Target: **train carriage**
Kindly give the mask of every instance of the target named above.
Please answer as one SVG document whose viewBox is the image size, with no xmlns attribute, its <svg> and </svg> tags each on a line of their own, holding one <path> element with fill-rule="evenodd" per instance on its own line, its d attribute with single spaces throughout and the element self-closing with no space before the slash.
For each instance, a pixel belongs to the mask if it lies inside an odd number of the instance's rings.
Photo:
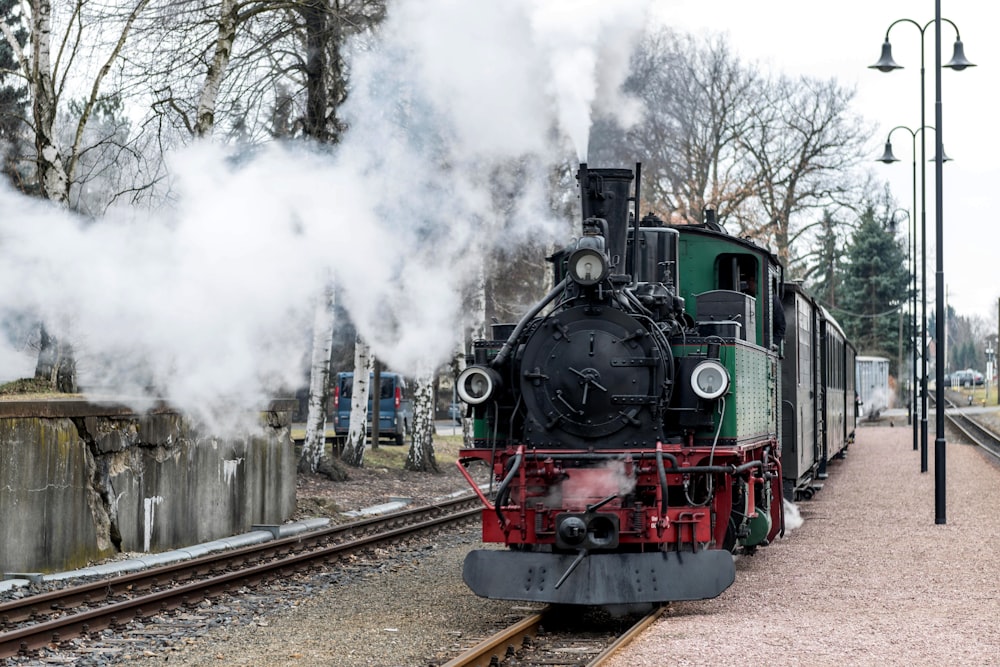
<svg viewBox="0 0 1000 667">
<path fill-rule="evenodd" d="M 823 392 L 823 446 L 818 471 L 820 480 L 827 478 L 826 467 L 829 461 L 842 455 L 853 441 L 857 418 L 857 405 L 855 387 L 855 366 L 856 352 L 840 325 L 825 308 L 820 307 L 821 315 L 820 339 L 818 343 L 823 349 L 823 374 L 822 378 Z"/>
<path fill-rule="evenodd" d="M 786 498 L 809 499 L 821 487 L 829 460 L 841 454 L 853 440 L 856 418 L 854 395 L 854 349 L 833 317 L 799 283 L 786 283 L 783 301 L 786 319 L 791 323 L 786 334 L 782 376 L 782 461 Z"/>
<path fill-rule="evenodd" d="M 787 283 L 783 301 L 788 325 L 786 334 L 782 381 L 782 465 L 785 482 L 785 495 L 790 498 L 811 497 L 816 489 L 815 482 L 818 465 L 821 455 L 821 403 L 815 398 L 822 395 L 820 350 L 817 344 L 819 337 L 819 311 L 814 301 L 799 284 Z"/>
</svg>

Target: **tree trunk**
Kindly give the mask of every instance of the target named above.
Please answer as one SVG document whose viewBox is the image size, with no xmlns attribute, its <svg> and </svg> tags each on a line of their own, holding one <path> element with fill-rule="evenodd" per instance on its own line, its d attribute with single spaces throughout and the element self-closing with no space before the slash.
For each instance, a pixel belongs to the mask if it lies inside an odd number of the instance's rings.
<svg viewBox="0 0 1000 667">
<path fill-rule="evenodd" d="M 425 472 L 433 471 L 439 472 L 434 453 L 433 439 L 435 432 L 433 397 L 433 379 L 431 375 L 426 375 L 416 379 L 416 389 L 414 395 L 414 418 L 413 437 L 405 466 L 405 470 Z"/>
<path fill-rule="evenodd" d="M 306 54 L 305 72 L 306 76 L 306 89 L 305 134 L 323 143 L 332 143 L 333 137 L 327 125 L 327 110 L 332 106 L 327 81 L 328 45 L 331 41 L 330 28 L 330 8 L 326 0 L 306 0 L 300 4 L 299 11 L 305 24 Z"/>
<path fill-rule="evenodd" d="M 314 316 L 314 323 L 306 433 L 299 464 L 299 471 L 317 472 L 325 453 L 326 417 L 329 393 L 330 360 L 333 335 L 333 315 L 332 290 L 328 289 L 317 305 Z"/>
<path fill-rule="evenodd" d="M 40 324 L 40 342 L 39 353 L 35 371 L 35 378 L 46 381 L 53 390 L 65 393 L 77 393 L 75 360 L 72 347 L 67 343 L 50 335 L 44 326 Z"/>
<path fill-rule="evenodd" d="M 210 135 L 215 123 L 215 110 L 222 81 L 228 68 L 236 36 L 238 23 L 238 7 L 235 0 L 221 0 L 219 13 L 217 39 L 212 59 L 209 64 L 199 98 L 194 129 L 194 134 L 199 137 Z"/>
<path fill-rule="evenodd" d="M 380 435 L 381 389 L 381 364 L 377 358 L 372 355 L 372 365 L 373 369 L 372 378 L 372 388 L 370 392 L 372 395 L 370 419 L 372 425 L 371 442 L 371 448 L 377 451 Z"/>
<path fill-rule="evenodd" d="M 373 357 L 369 346 L 358 334 L 355 345 L 355 359 L 351 402 L 350 425 L 343 454 L 344 460 L 351 465 L 357 467 L 363 466 L 367 437 L 368 409 L 369 398 L 371 394 L 369 376 L 373 368 Z"/>
<path fill-rule="evenodd" d="M 64 205 L 68 202 L 69 185 L 64 163 L 54 139 L 54 126 L 58 103 L 51 70 L 51 18 L 52 8 L 50 0 L 31 0 L 32 70 L 29 77 L 33 100 L 32 111 L 35 133 L 36 158 L 40 184 L 46 198 L 58 204 Z"/>
</svg>

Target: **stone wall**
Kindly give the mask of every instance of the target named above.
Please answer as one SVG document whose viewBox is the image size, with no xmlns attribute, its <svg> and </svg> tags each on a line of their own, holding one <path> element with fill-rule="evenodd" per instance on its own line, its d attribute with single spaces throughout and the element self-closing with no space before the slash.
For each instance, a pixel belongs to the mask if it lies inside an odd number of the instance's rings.
<svg viewBox="0 0 1000 667">
<path fill-rule="evenodd" d="M 277 401 L 259 417 L 260 430 L 235 437 L 217 438 L 197 432 L 182 416 L 162 405 L 137 414 L 126 407 L 98 405 L 78 400 L 0 401 L 0 573 L 55 571 L 80 567 L 119 552 L 158 552 L 247 531 L 256 524 L 279 524 L 291 518 L 295 508 L 295 456 L 290 434 L 291 401 Z"/>
</svg>

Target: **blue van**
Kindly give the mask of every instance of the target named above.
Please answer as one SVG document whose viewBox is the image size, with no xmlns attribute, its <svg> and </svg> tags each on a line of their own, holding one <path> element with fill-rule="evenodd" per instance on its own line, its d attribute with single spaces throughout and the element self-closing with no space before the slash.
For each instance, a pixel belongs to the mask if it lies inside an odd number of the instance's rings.
<svg viewBox="0 0 1000 667">
<path fill-rule="evenodd" d="M 403 445 L 406 437 L 412 426 L 412 404 L 404 377 L 397 373 L 381 372 L 381 381 L 379 409 L 379 437 L 392 439 L 396 445 Z M 353 372 L 341 372 L 336 375 L 332 390 L 332 414 L 335 432 L 338 438 L 347 437 L 350 425 L 350 418 L 353 389 Z M 369 393 L 368 416 L 368 434 L 371 436 L 372 398 L 376 393 L 373 386 Z M 370 382 L 374 384 L 374 374 L 369 377 Z"/>
</svg>

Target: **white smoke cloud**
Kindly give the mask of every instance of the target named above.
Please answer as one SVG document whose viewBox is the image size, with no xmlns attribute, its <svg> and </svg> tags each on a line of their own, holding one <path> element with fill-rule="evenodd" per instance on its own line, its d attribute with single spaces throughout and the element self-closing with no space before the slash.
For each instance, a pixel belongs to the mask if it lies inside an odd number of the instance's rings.
<svg viewBox="0 0 1000 667">
<path fill-rule="evenodd" d="M 800 527 L 804 524 L 804 520 L 799 510 L 798 506 L 786 499 L 783 499 L 784 515 L 784 524 L 785 532 L 787 533 Z"/>
<path fill-rule="evenodd" d="M 646 20 L 647 3 L 640 0 L 610 3 L 597 0 L 558 0 L 537 4 L 531 18 L 536 40 L 548 54 L 548 60 L 552 65 L 549 91 L 555 102 L 559 124 L 570 136 L 582 161 L 587 157 L 587 140 L 594 112 L 617 117 L 621 126 L 627 127 L 638 120 L 639 108 L 635 100 L 625 97 L 620 91 L 628 72 L 628 63 L 634 42 Z"/>
<path fill-rule="evenodd" d="M 870 420 L 875 420 L 879 418 L 882 412 L 886 410 L 889 406 L 891 394 L 888 388 L 882 387 L 872 387 L 866 394 L 865 399 L 861 407 L 861 417 Z"/>
<path fill-rule="evenodd" d="M 519 0 L 501 3 L 401 0 L 392 4 L 378 44 L 357 51 L 352 61 L 352 92 L 344 111 L 350 129 L 333 156 L 278 146 L 267 147 L 250 159 L 233 160 L 232 152 L 216 145 L 196 144 L 169 157 L 175 205 L 158 212 L 115 212 L 98 221 L 87 221 L 0 187 L 0 281 L 9 288 L 0 293 L 0 317 L 4 322 L 26 316 L 44 321 L 53 333 L 75 343 L 82 386 L 141 396 L 150 387 L 189 414 L 223 428 L 220 417 L 235 410 L 249 412 L 264 404 L 276 388 L 301 384 L 301 361 L 311 340 L 312 303 L 331 279 L 339 302 L 377 354 L 394 370 L 414 375 L 434 368 L 449 357 L 457 342 L 462 284 L 501 243 L 560 239 L 566 229 L 549 208 L 543 183 L 547 165 L 566 161 L 572 146 L 585 159 L 591 113 L 612 108 L 631 116 L 636 109 L 619 96 L 631 49 L 644 23 L 647 0 L 620 3 Z M 511 217 L 492 214 L 490 183 L 496 171 L 515 162 L 526 179 Z M 0 362 L 25 356 L 0 341 Z"/>
</svg>

